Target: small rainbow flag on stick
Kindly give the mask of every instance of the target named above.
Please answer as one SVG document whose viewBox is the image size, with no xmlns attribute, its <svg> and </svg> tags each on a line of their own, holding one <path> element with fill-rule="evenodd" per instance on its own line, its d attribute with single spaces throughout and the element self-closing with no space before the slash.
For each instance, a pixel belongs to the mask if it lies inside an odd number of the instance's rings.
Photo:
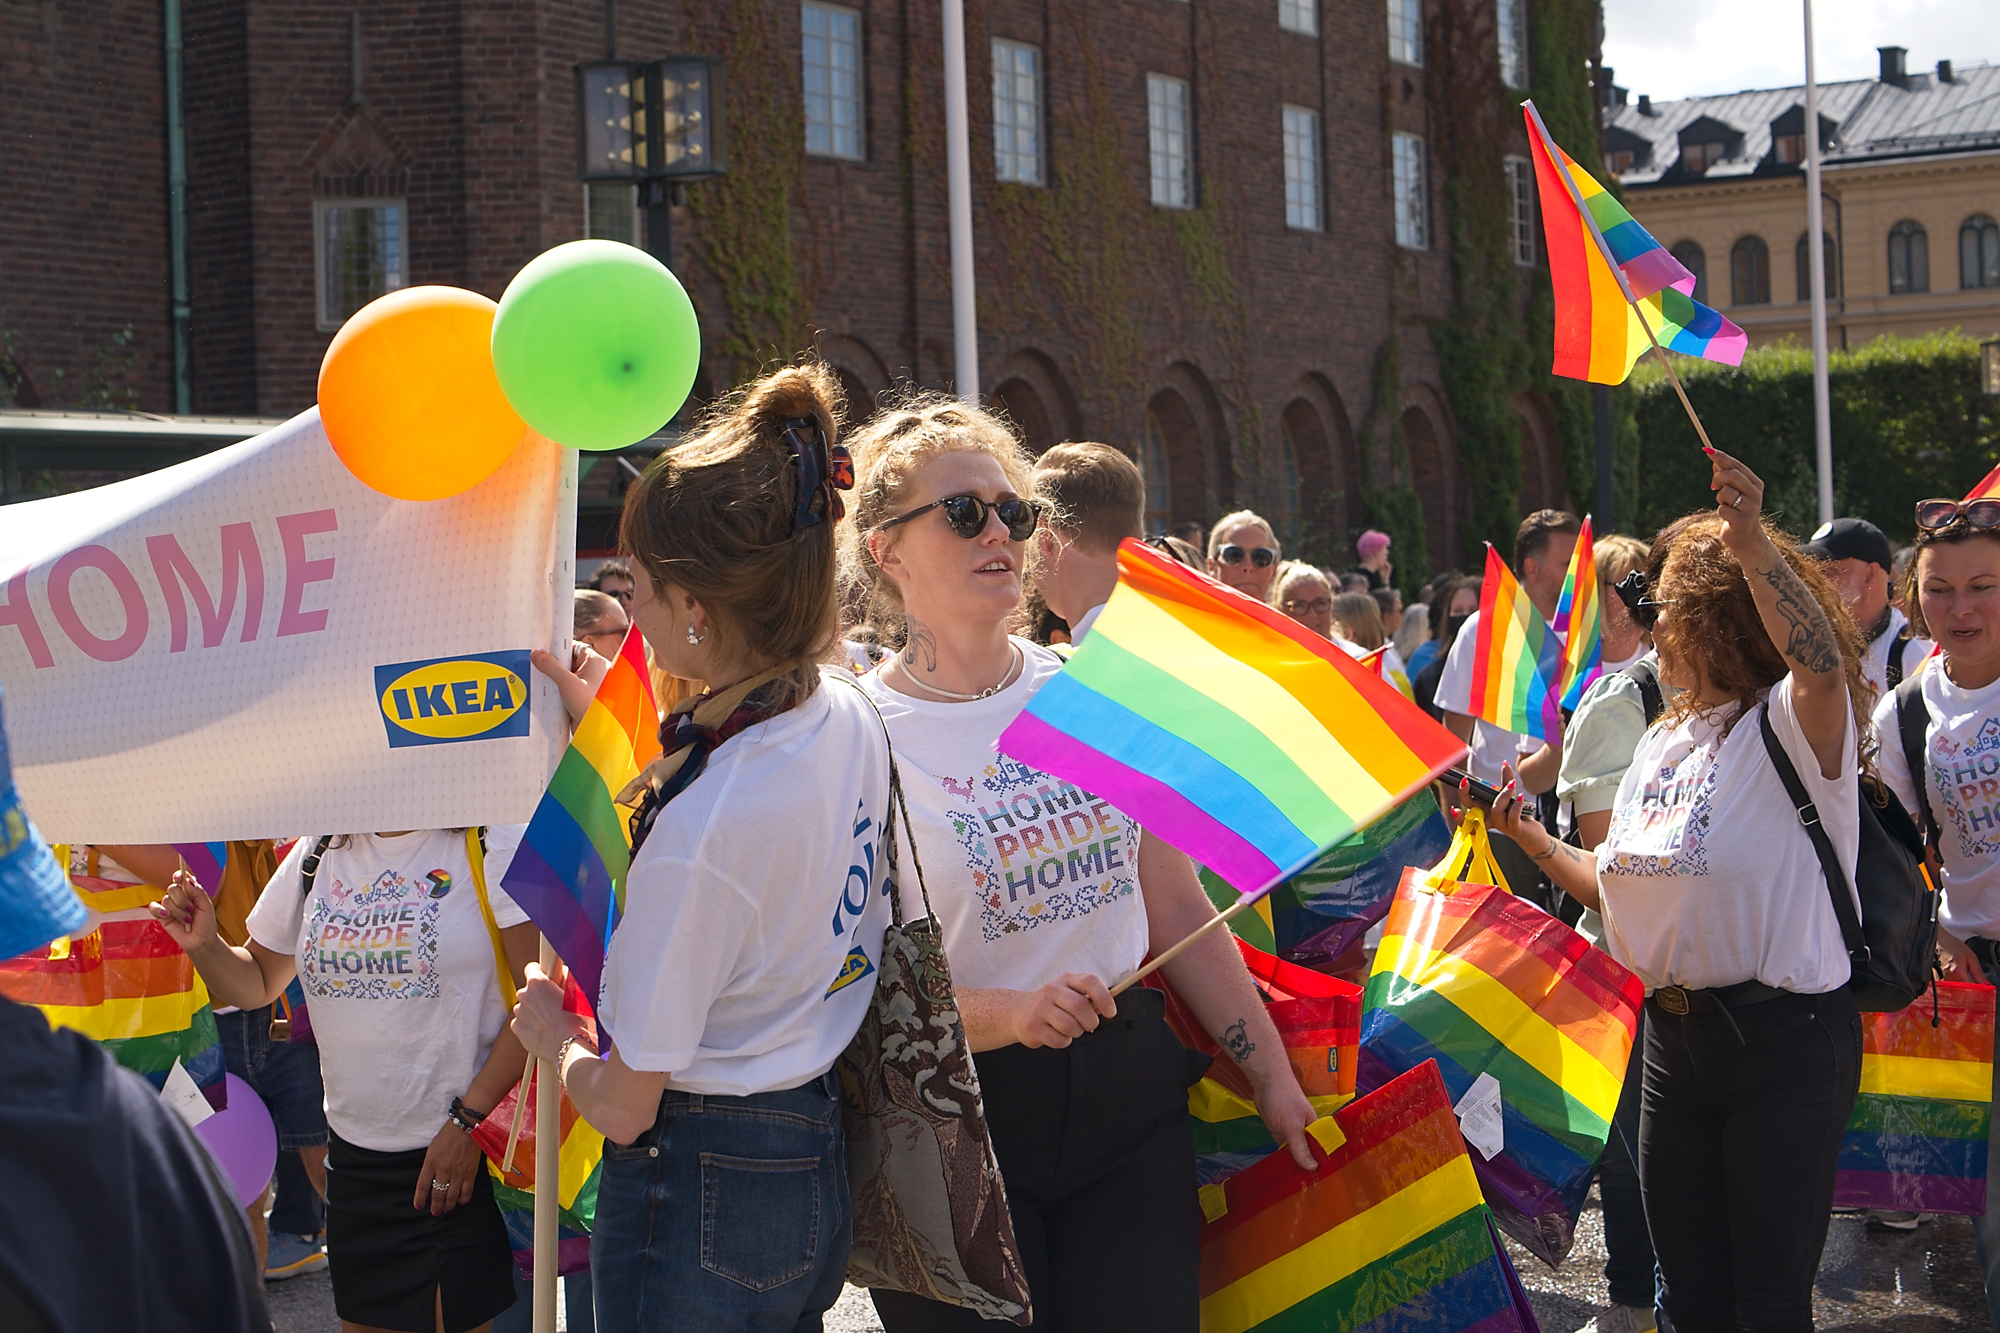
<svg viewBox="0 0 2000 1333">
<path fill-rule="evenodd" d="M 1863 1050 L 1860 1089 L 1841 1147 L 1834 1196 L 1836 1206 L 1977 1215 L 1985 1213 L 1995 1022 L 1995 990 L 1989 986 L 1940 981 L 1937 991 L 1939 1025 L 1933 1028 L 1930 1008 L 1921 1001 L 1898 1013 L 1863 1013 Z"/>
<path fill-rule="evenodd" d="M 1547 742 L 1560 734 L 1561 684 L 1565 667 L 1561 643 L 1490 543 L 1482 589 L 1469 702 L 1473 715 L 1500 728 Z"/>
<path fill-rule="evenodd" d="M 1967 501 L 1982 498 L 2000 498 L 2000 466 L 1996 466 L 1963 498 Z"/>
<path fill-rule="evenodd" d="M 1563 637 L 1560 706 L 1574 710 L 1586 689 L 1602 674 L 1602 607 L 1596 571 L 1591 517 L 1586 514 L 1558 602 L 1553 631 Z"/>
<path fill-rule="evenodd" d="M 1697 278 L 1636 222 L 1625 208 L 1553 141 L 1532 102 L 1523 103 L 1533 155 L 1555 302 L 1554 374 L 1598 383 L 1621 384 L 1655 339 L 1661 347 L 1729 365 L 1739 365 L 1748 342 L 1742 329 L 1692 297 Z"/>
<path fill-rule="evenodd" d="M 1464 754 L 1464 744 L 1331 641 L 1277 612 L 1128 538 L 1118 549 L 1120 582 L 1084 643 L 999 738 L 998 749 L 1106 798 L 1254 900 L 1425 785 Z"/>
<path fill-rule="evenodd" d="M 637 628 L 629 631 L 558 766 L 501 884 L 508 894 L 534 922 L 576 977 L 585 997 L 595 1004 L 609 940 L 623 912 L 625 880 L 631 862 L 628 822 L 613 798 L 661 753 L 657 711 Z"/>
<path fill-rule="evenodd" d="M 1200 1314 L 1203 1333 L 1345 1333 L 1416 1329 L 1486 1333 L 1539 1333 L 1531 1308 L 1495 1233 L 1446 1089 L 1435 1066 L 1426 1063 L 1315 1123 L 1317 1171 L 1302 1172 L 1288 1153 L 1276 1152 L 1201 1194 L 1207 1221 L 1201 1232 Z"/>
</svg>

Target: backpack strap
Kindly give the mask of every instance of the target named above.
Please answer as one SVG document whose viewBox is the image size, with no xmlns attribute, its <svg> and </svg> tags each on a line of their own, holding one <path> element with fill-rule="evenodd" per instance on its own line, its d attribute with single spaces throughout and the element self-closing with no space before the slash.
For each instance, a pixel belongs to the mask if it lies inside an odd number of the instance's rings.
<svg viewBox="0 0 2000 1333">
<path fill-rule="evenodd" d="M 313 891 L 317 871 L 324 855 L 333 841 L 333 835 L 320 835 L 302 857 L 300 868 L 302 897 L 310 897 Z"/>
<path fill-rule="evenodd" d="M 1664 698 L 1656 669 L 1642 661 L 1624 669 L 1623 673 L 1635 681 L 1640 688 L 1645 721 L 1649 728 L 1656 721 L 1664 709 Z"/>
<path fill-rule="evenodd" d="M 1899 636 L 1893 641 L 1889 651 L 1885 671 L 1885 687 L 1891 690 L 1899 688 L 1905 679 L 1904 661 L 1910 642 L 1909 638 Z"/>
<path fill-rule="evenodd" d="M 506 956 L 503 939 L 490 903 L 485 874 L 485 828 L 469 828 L 465 831 L 466 847 L 474 886 L 494 954 L 501 991 L 507 1008 L 510 1012 L 516 1007 L 518 996 Z"/>
<path fill-rule="evenodd" d="M 1759 724 L 1765 747 L 1819 859 L 1832 903 L 1850 959 L 1854 963 L 1867 962 L 1871 956 L 1853 900 L 1848 880 L 1817 811 L 1793 763 L 1776 735 L 1766 705 L 1759 708 Z"/>
<path fill-rule="evenodd" d="M 1927 751 L 1927 734 L 1930 714 L 1921 692 L 1922 676 L 1918 675 L 1895 686 L 1895 708 L 1900 744 L 1917 798 L 1926 847 L 1936 851 L 1940 844 L 1940 829 L 1934 817 L 1929 798 Z"/>
</svg>

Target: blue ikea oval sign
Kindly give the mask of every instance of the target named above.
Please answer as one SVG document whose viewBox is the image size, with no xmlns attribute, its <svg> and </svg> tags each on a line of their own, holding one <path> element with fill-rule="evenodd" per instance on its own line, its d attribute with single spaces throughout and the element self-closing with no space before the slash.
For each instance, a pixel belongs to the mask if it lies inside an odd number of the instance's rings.
<svg viewBox="0 0 2000 1333">
<path fill-rule="evenodd" d="M 486 739 L 529 735 L 529 654 L 525 650 L 382 665 L 374 668 L 375 691 L 391 748 Z"/>
</svg>

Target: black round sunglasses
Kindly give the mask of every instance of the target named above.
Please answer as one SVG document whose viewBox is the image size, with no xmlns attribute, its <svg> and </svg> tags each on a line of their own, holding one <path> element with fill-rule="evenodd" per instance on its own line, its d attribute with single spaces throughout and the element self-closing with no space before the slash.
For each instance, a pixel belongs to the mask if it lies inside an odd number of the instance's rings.
<svg viewBox="0 0 2000 1333">
<path fill-rule="evenodd" d="M 880 524 L 876 530 L 882 531 L 907 522 L 933 509 L 942 508 L 947 521 L 955 535 L 968 540 L 975 539 L 985 530 L 989 512 L 998 515 L 1011 541 L 1022 542 L 1034 533 L 1044 506 L 1016 496 L 991 503 L 969 493 L 946 497 L 917 508 Z"/>
</svg>

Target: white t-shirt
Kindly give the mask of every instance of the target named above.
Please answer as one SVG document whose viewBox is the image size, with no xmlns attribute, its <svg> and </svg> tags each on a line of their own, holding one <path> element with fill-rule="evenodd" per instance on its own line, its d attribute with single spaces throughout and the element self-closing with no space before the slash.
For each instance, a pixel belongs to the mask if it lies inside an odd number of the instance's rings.
<svg viewBox="0 0 2000 1333">
<path fill-rule="evenodd" d="M 796 1087 L 825 1073 L 851 1041 L 870 1005 L 889 919 L 881 835 L 888 802 L 888 753 L 881 721 L 845 671 L 823 670 L 820 687 L 799 706 L 744 730 L 713 751 L 703 772 L 663 809 L 631 866 L 624 914 L 608 951 L 598 1008 L 616 1050 L 633 1069 L 667 1073 L 670 1088 L 706 1095 L 741 1096 Z M 905 916 L 922 913 L 908 895 L 915 885 L 906 869 Z"/>
<path fill-rule="evenodd" d="M 878 671 L 861 680 L 889 723 L 933 906 L 941 922 L 954 980 L 960 987 L 1032 990 L 1067 972 L 1091 973 L 1108 982 L 1138 967 L 1148 948 L 1147 920 L 1136 871 L 1140 827 L 1105 800 L 996 751 L 994 742 L 1063 663 L 1055 652 L 1016 638 L 1025 660 L 1019 679 L 989 699 L 961 703 L 918 699 L 885 686 Z M 906 874 L 906 893 L 915 886 L 914 874 Z"/>
<path fill-rule="evenodd" d="M 1849 979 L 1849 963 L 1820 863 L 1765 747 L 1754 709 L 1722 736 L 1721 718 L 1698 716 L 1657 724 L 1642 735 L 1619 789 L 1609 832 L 1599 852 L 1598 870 L 1608 951 L 1640 977 L 1649 991 L 1666 984 L 1702 990 L 1754 980 L 1788 991 L 1817 994 L 1837 989 Z M 1842 866 L 1852 870 L 1859 850 L 1855 727 L 1848 718 L 1837 779 L 1826 779 L 1796 719 L 1789 674 L 1769 692 L 1772 725 L 1822 818 Z"/>
<path fill-rule="evenodd" d="M 429 830 L 392 837 L 360 833 L 327 850 L 318 867 L 310 900 L 301 895 L 301 860 L 319 838 L 302 836 L 275 871 L 246 920 L 249 936 L 265 948 L 294 955 L 320 1049 L 329 1125 L 344 1141 L 383 1153 L 426 1147 L 485 1062 L 507 1016 L 493 945 L 473 885 L 464 831 Z M 484 868 L 490 906 L 503 929 L 529 920 L 499 887 L 524 827 L 489 827 Z"/>
<path fill-rule="evenodd" d="M 1953 684 L 1941 664 L 1922 672 L 1921 694 L 1929 716 L 1926 732 L 1928 802 L 1939 827 L 1943 877 L 1940 921 L 1953 935 L 2000 939 L 2000 681 L 1972 691 Z M 1873 716 L 1880 774 L 1921 827 L 1922 815 L 1902 746 L 1893 694 L 1881 698 Z"/>
<path fill-rule="evenodd" d="M 1519 756 L 1537 752 L 1544 743 L 1476 718 L 1465 769 L 1475 778 L 1496 787 L 1503 785 L 1501 765 L 1518 763 Z M 1449 650 L 1433 701 L 1436 708 L 1473 717 L 1470 697 L 1480 613 L 1476 611 L 1467 618 Z"/>
<path fill-rule="evenodd" d="M 1879 700 L 1885 690 L 1890 652 L 1910 622 L 1903 611 L 1892 606 L 1889 610 L 1889 621 L 1883 632 L 1867 644 L 1861 660 L 1862 673 Z M 1913 637 L 1902 645 L 1902 667 L 1905 680 L 1914 675 L 1935 647 L 1932 641 Z"/>
</svg>

